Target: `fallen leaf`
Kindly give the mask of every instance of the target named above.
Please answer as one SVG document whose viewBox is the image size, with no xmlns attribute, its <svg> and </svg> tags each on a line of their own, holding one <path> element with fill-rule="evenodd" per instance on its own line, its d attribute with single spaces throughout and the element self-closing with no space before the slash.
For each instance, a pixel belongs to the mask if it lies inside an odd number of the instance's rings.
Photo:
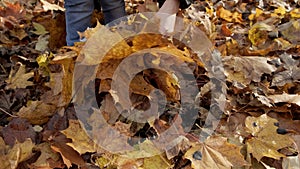
<svg viewBox="0 0 300 169">
<path fill-rule="evenodd" d="M 244 85 L 248 85 L 252 81 L 256 82 L 260 82 L 261 80 L 261 76 L 264 74 L 270 74 L 277 70 L 275 66 L 268 63 L 269 59 L 264 57 L 258 57 L 252 56 L 250 57 L 231 57 L 227 59 L 226 58 L 225 64 L 226 66 L 225 71 L 225 75 L 232 81 L 238 82 Z"/>
<path fill-rule="evenodd" d="M 43 52 L 47 49 L 48 49 L 48 45 L 49 41 L 48 42 L 49 36 L 50 35 L 43 35 L 39 36 L 39 37 L 35 47 L 36 50 Z"/>
<path fill-rule="evenodd" d="M 10 30 L 10 35 L 17 38 L 19 39 L 17 40 L 21 40 L 20 41 L 24 39 L 24 38 L 28 36 L 27 32 L 23 29 L 19 29 L 21 28 L 17 29 Z"/>
<path fill-rule="evenodd" d="M 40 0 L 43 4 L 43 9 L 46 11 L 51 10 L 52 11 L 53 10 L 64 11 L 66 10 L 58 5 L 49 3 L 48 1 L 44 0 Z"/>
<path fill-rule="evenodd" d="M 284 54 L 280 55 L 280 59 L 285 63 L 281 64 L 285 69 L 284 71 L 281 71 L 277 73 L 275 73 L 274 77 L 272 80 L 272 86 L 283 86 L 288 83 L 290 83 L 297 82 L 300 78 L 300 69 L 298 65 L 300 61 L 293 59 L 292 55 L 286 53 L 282 53 Z"/>
<path fill-rule="evenodd" d="M 27 105 L 21 108 L 19 112 L 16 114 L 20 117 L 27 119 L 31 124 L 35 124 L 40 125 L 46 123 L 49 119 L 49 118 L 55 114 L 57 108 L 56 105 L 49 104 L 42 101 L 28 101 Z"/>
<path fill-rule="evenodd" d="M 32 72 L 26 73 L 26 69 L 25 68 L 26 66 L 20 63 L 19 64 L 20 66 L 18 70 L 12 70 L 10 73 L 8 80 L 5 81 L 8 83 L 6 87 L 8 89 L 25 88 L 28 86 L 32 86 L 34 82 L 28 81 L 28 79 L 33 77 L 34 73 L 35 72 Z"/>
<path fill-rule="evenodd" d="M 300 19 L 296 20 L 292 20 L 286 23 L 279 26 L 278 28 L 280 32 L 283 36 L 283 37 L 289 41 L 294 44 L 298 44 L 299 46 L 300 42 Z"/>
<path fill-rule="evenodd" d="M 156 156 L 145 158 L 144 159 L 144 163 L 142 167 L 144 169 L 156 169 L 158 168 L 163 169 L 167 169 L 171 168 L 171 164 L 166 158 L 161 155 L 156 155 Z"/>
<path fill-rule="evenodd" d="M 232 13 L 232 12 L 228 10 L 223 8 L 224 7 L 220 7 L 217 11 L 217 16 L 218 16 L 223 19 L 227 21 L 228 22 L 233 22 L 242 23 L 243 19 L 242 20 L 242 15 L 240 13 L 236 12 L 236 11 Z"/>
<path fill-rule="evenodd" d="M 60 157 L 58 153 L 54 152 L 51 148 L 49 143 L 41 143 L 35 147 L 35 149 L 41 151 L 41 154 L 37 160 L 32 164 L 29 165 L 33 168 L 44 169 L 50 169 L 55 167 L 56 166 L 52 166 L 53 161 L 58 163 L 61 164 Z"/>
<path fill-rule="evenodd" d="M 133 150 L 132 146 L 128 144 L 128 136 L 122 134 L 107 123 L 104 118 L 100 111 L 98 109 L 94 109 L 94 111 L 91 116 L 87 118 L 87 122 L 92 128 L 88 131 L 89 135 L 94 142 L 100 147 L 104 149 L 113 153 L 124 153 L 124 152 Z"/>
<path fill-rule="evenodd" d="M 72 94 L 73 82 L 73 78 L 75 62 L 74 62 L 73 58 L 64 58 L 66 59 L 52 61 L 51 63 L 58 64 L 60 64 L 62 67 L 63 68 L 61 72 L 60 73 L 53 76 L 53 79 L 50 79 L 50 84 L 51 88 L 55 89 L 57 93 L 60 91 L 60 97 L 58 101 L 58 106 L 64 106 L 69 104 L 70 103 L 73 96 Z M 62 78 L 58 77 L 61 76 L 62 76 Z"/>
<path fill-rule="evenodd" d="M 64 142 L 60 142 L 54 141 L 56 142 L 51 143 L 51 147 L 54 151 L 59 153 L 63 159 L 65 165 L 69 168 L 71 167 L 73 163 L 79 166 L 80 167 L 85 168 L 86 166 L 85 162 L 84 161 L 78 152 L 73 149 L 73 148 L 69 146 Z"/>
<path fill-rule="evenodd" d="M 152 141 L 148 139 L 147 139 L 141 143 L 134 145 L 134 150 L 123 153 L 122 156 L 127 158 L 134 159 L 141 158 L 152 157 L 156 155 L 158 155 L 162 153 L 160 149 L 160 147 L 158 147 L 155 145 L 154 145 Z"/>
<path fill-rule="evenodd" d="M 71 139 L 72 139 L 72 141 L 71 143 L 67 143 L 67 145 L 71 146 L 72 148 L 81 154 L 83 154 L 87 152 L 94 152 L 97 150 L 97 146 L 93 141 L 88 135 L 84 129 L 83 130 L 78 120 L 69 120 L 69 126 L 66 130 L 60 131 L 67 137 Z"/>
<path fill-rule="evenodd" d="M 33 150 L 34 145 L 30 139 L 29 139 L 22 143 L 15 142 L 17 143 L 10 149 L 6 155 L 7 159 L 9 160 L 6 162 L 10 164 L 10 167 L 8 168 L 16 169 L 19 163 L 29 159 L 33 154 L 32 150 Z M 4 165 L 5 167 L 5 162 Z"/>
<path fill-rule="evenodd" d="M 252 134 L 253 137 L 247 140 L 246 139 L 247 150 L 249 154 L 250 152 L 253 156 L 255 158 L 259 161 L 264 157 L 268 157 L 276 159 L 280 159 L 281 157 L 285 157 L 285 155 L 278 152 L 278 150 L 287 147 L 291 146 L 293 143 L 291 138 L 287 135 L 282 135 L 277 133 L 277 128 L 276 123 L 279 122 L 275 119 L 269 117 L 265 114 L 262 115 L 258 117 L 247 117 L 245 121 L 246 128 L 248 132 Z"/>
<path fill-rule="evenodd" d="M 273 95 L 269 95 L 268 98 L 272 100 L 276 103 L 284 102 L 285 103 L 292 103 L 297 105 L 300 106 L 300 95 L 296 94 L 292 94 L 282 93 L 284 94 Z"/>
<path fill-rule="evenodd" d="M 5 3 L 5 8 L 1 6 L 0 9 L 0 16 L 6 18 L 10 16 L 18 20 L 24 19 L 26 16 L 26 11 L 23 6 L 21 6 L 19 2 L 14 3 L 6 2 Z"/>
<path fill-rule="evenodd" d="M 233 167 L 239 167 L 247 165 L 247 163 L 244 159 L 244 158 L 240 152 L 241 147 L 239 147 L 233 144 L 229 143 L 228 144 L 227 138 L 216 136 L 212 136 L 207 139 L 204 143 L 198 143 L 194 145 L 185 153 L 184 157 L 188 159 L 192 162 L 192 166 L 194 169 L 211 168 L 225 169 L 229 169 Z"/>
<path fill-rule="evenodd" d="M 35 29 L 35 31 L 30 31 L 33 33 L 37 35 L 43 35 L 48 33 L 48 31 L 46 31 L 45 27 L 42 25 L 36 22 L 33 22 L 33 25 Z"/>
<path fill-rule="evenodd" d="M 269 25 L 263 22 L 259 22 L 259 23 L 254 24 L 249 31 L 249 32 L 248 36 L 251 42 L 254 46 L 264 45 L 265 43 L 268 39 L 268 32 L 271 31 L 272 31 L 276 28 L 272 25 Z"/>
<path fill-rule="evenodd" d="M 31 139 L 32 142 L 36 142 L 36 134 L 31 125 L 27 120 L 20 118 L 14 118 L 7 126 L 2 129 L 2 133 L 5 141 L 7 145 L 13 146 L 16 142 L 22 143 L 29 139 Z"/>
</svg>

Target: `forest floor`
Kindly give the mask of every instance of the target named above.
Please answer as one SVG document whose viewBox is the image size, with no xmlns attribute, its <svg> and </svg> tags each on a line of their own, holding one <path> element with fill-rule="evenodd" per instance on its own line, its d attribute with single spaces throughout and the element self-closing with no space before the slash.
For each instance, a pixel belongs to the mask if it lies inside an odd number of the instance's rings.
<svg viewBox="0 0 300 169">
<path fill-rule="evenodd" d="M 155 30 L 159 24 L 150 22 L 148 16 L 140 13 L 157 10 L 152 3 L 146 4 L 142 1 L 126 0 L 126 9 L 129 14 L 142 14 L 131 20 L 124 20 L 117 26 L 110 29 L 104 26 L 102 13 L 95 10 L 92 23 L 94 27 L 79 35 L 89 39 L 85 42 L 78 42 L 72 47 L 65 46 L 65 24 L 63 0 L 0 0 L 0 158 L 0 169 L 17 168 L 45 169 L 50 168 L 87 168 L 154 169 L 159 168 L 192 169 L 212 169 L 216 168 L 257 169 L 269 168 L 284 169 L 300 169 L 300 0 L 258 0 L 214 1 L 196 0 L 192 6 L 179 12 L 178 16 L 186 24 L 192 26 L 180 33 L 181 40 L 147 32 L 136 34 L 136 29 Z M 129 56 L 139 56 L 124 67 L 118 66 L 128 60 Z M 202 56 L 196 52 L 195 48 L 203 50 Z M 138 71 L 132 78 L 130 71 Z M 169 73 L 160 68 L 175 71 Z M 181 76 L 175 73 L 184 74 L 184 83 Z M 146 27 L 140 28 L 141 22 Z M 194 28 L 203 32 L 199 34 Z M 122 72 L 115 76 L 117 70 Z"/>
</svg>

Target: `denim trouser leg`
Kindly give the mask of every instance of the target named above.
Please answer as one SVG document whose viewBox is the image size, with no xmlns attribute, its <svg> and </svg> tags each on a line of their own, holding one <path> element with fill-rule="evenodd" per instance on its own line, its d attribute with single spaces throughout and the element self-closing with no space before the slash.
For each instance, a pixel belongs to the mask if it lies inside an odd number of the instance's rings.
<svg viewBox="0 0 300 169">
<path fill-rule="evenodd" d="M 66 20 L 66 26 L 67 38 L 66 36 L 67 45 L 70 46 L 74 45 L 74 42 L 78 42 L 79 40 L 79 36 L 77 32 L 82 32 L 86 30 L 86 28 L 91 26 L 91 19 L 94 8 L 94 1 L 92 0 L 65 0 L 65 4 L 66 12 L 65 10 Z"/>
<path fill-rule="evenodd" d="M 106 24 L 114 20 L 124 16 L 126 15 L 125 7 L 125 3 L 124 0 L 100 0 L 100 2 L 104 16 L 105 22 Z"/>
<path fill-rule="evenodd" d="M 86 30 L 86 28 L 90 27 L 91 25 L 91 19 L 94 9 L 94 0 L 65 0 L 65 4 L 66 12 L 65 10 L 66 22 L 66 29 L 67 35 L 66 39 L 68 47 L 69 46 L 73 46 L 74 42 L 78 42 L 79 40 L 79 36 L 77 32 L 82 32 Z M 108 23 L 116 19 L 117 19 L 126 15 L 125 8 L 125 4 L 124 0 L 100 0 L 101 5 L 103 13 L 104 13 L 105 23 Z"/>
</svg>

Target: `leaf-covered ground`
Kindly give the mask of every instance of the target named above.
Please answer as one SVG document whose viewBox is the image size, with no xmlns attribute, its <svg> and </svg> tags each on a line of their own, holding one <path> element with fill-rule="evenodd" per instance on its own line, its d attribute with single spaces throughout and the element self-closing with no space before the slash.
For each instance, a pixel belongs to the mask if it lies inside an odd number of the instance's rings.
<svg viewBox="0 0 300 169">
<path fill-rule="evenodd" d="M 92 84 L 100 110 L 89 107 L 85 112 L 86 121 L 78 120 L 78 115 L 74 109 L 73 101 L 84 97 L 73 97 L 72 92 L 74 88 L 72 81 L 76 61 L 87 63 L 90 68 L 96 61 L 79 54 L 84 48 L 93 49 L 92 44 L 78 43 L 73 47 L 65 47 L 65 32 L 63 0 L 0 0 L 0 154 L 0 168 L 30 168 L 35 169 L 58 168 L 116 168 L 127 169 L 144 168 L 148 169 L 165 168 L 187 169 L 244 168 L 271 168 L 296 169 L 300 167 L 300 133 L 300 0 L 261 0 L 211 1 L 197 0 L 190 8 L 177 14 L 204 32 L 212 43 L 211 54 L 207 60 L 199 60 L 191 50 L 186 48 L 180 43 L 158 35 L 144 34 L 121 41 L 110 50 L 95 72 L 96 81 Z M 150 62 L 176 68 L 183 62 L 193 69 L 193 74 L 196 81 L 195 87 L 201 92 L 195 93 L 194 100 L 198 100 L 197 105 L 187 105 L 190 109 L 197 108 L 196 120 L 191 129 L 187 131 L 184 120 L 179 114 L 181 106 L 185 106 L 178 93 L 182 87 L 170 73 L 155 69 L 147 69 L 136 75 L 128 87 L 132 106 L 136 110 L 144 111 L 151 107 L 151 91 L 157 88 L 164 92 L 166 97 L 165 112 L 152 112 L 143 116 L 158 117 L 144 122 L 137 122 L 142 115 L 136 116 L 137 112 L 121 116 L 116 107 L 121 106 L 126 107 L 127 101 L 121 99 L 110 87 L 114 72 L 123 59 L 131 54 L 149 48 L 163 50 L 164 54 L 158 55 L 153 54 L 135 62 L 140 67 Z M 127 0 L 126 7 L 128 14 L 155 10 L 154 4 Z M 111 153 L 91 140 L 86 131 L 96 132 L 101 139 L 101 145 L 105 144 L 112 149 L 125 149 L 134 145 L 135 150 L 121 153 Z M 125 141 L 123 137 L 113 136 L 107 127 L 102 126 L 107 123 L 115 130 L 130 138 L 141 137 L 146 139 L 138 140 L 132 139 Z M 80 34 L 89 38 L 103 26 L 99 23 L 97 27 Z M 174 146 L 170 149 L 159 150 L 169 139 L 173 139 Z M 95 27 L 98 19 L 102 24 L 102 12 L 95 11 L 93 21 Z M 173 126 L 176 130 L 176 136 L 162 134 Z M 220 78 L 209 70 L 222 70 L 225 79 Z M 208 118 L 208 111 L 217 116 L 221 113 L 221 120 Z M 166 142 L 154 142 L 153 138 L 167 137 Z M 89 87 L 90 77 L 85 76 L 82 70 L 85 85 Z M 209 68 L 218 59 L 223 63 Z M 97 120 L 100 113 L 106 121 Z M 215 129 L 214 133 L 209 137 L 211 127 Z M 171 62 L 165 63 L 163 58 Z M 83 102 L 89 103 L 89 98 Z M 159 117 L 154 115 L 160 113 Z"/>
</svg>

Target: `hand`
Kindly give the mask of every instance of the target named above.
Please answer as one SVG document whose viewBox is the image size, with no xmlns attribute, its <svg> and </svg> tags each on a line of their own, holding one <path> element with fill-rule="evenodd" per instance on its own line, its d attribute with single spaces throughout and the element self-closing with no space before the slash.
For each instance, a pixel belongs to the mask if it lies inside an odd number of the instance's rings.
<svg viewBox="0 0 300 169">
<path fill-rule="evenodd" d="M 166 0 L 163 5 L 158 12 L 157 15 L 159 17 L 160 21 L 160 32 L 163 34 L 168 34 L 174 32 L 175 27 L 176 23 L 176 15 L 179 10 L 179 6 L 180 4 L 179 0 Z"/>
<path fill-rule="evenodd" d="M 175 14 L 179 11 L 179 7 L 180 3 L 179 0 L 166 0 L 163 5 L 158 12 L 162 13 L 171 14 L 169 15 Z"/>
</svg>

